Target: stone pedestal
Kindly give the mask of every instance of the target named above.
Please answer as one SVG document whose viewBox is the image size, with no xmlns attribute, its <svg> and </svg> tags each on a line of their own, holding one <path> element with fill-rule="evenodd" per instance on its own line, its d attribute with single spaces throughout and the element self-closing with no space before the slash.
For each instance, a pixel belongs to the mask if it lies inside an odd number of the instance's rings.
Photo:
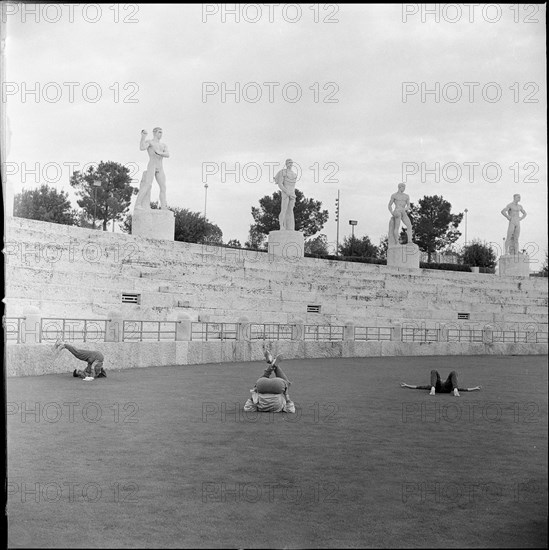
<svg viewBox="0 0 549 550">
<path fill-rule="evenodd" d="M 420 261 L 420 254 L 418 245 L 412 243 L 402 245 L 399 244 L 395 245 L 389 245 L 387 251 L 387 266 L 419 269 Z"/>
<path fill-rule="evenodd" d="M 135 209 L 132 216 L 132 235 L 164 240 L 174 241 L 175 221 L 174 213 L 170 210 L 158 209 Z"/>
<path fill-rule="evenodd" d="M 502 255 L 499 259 L 499 276 L 512 276 L 529 277 L 530 270 L 529 265 L 530 260 L 527 254 L 520 253 L 516 254 L 508 254 Z"/>
<path fill-rule="evenodd" d="M 290 260 L 304 257 L 304 234 L 298 231 L 284 230 L 278 230 L 276 231 L 270 231 L 268 238 L 268 253 L 273 255 L 282 257 Z"/>
</svg>

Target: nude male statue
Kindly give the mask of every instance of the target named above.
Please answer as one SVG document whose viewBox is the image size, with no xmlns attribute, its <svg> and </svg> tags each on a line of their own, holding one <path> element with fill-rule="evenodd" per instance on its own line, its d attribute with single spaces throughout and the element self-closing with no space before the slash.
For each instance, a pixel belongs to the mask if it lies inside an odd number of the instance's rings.
<svg viewBox="0 0 549 550">
<path fill-rule="evenodd" d="M 513 195 L 513 202 L 509 203 L 501 212 L 502 215 L 509 220 L 509 224 L 507 234 L 505 245 L 505 254 L 519 254 L 519 247 L 520 223 L 527 215 L 522 206 L 518 204 L 521 199 L 520 193 Z"/>
<path fill-rule="evenodd" d="M 296 196 L 295 195 L 295 189 L 297 177 L 297 173 L 292 169 L 293 165 L 292 159 L 286 159 L 286 168 L 279 171 L 275 177 L 275 182 L 281 190 L 281 209 L 279 217 L 280 230 L 295 230 L 294 208 Z"/>
<path fill-rule="evenodd" d="M 153 180 L 155 176 L 160 188 L 160 209 L 167 209 L 166 194 L 166 178 L 163 167 L 162 158 L 169 158 L 169 154 L 167 146 L 160 142 L 162 135 L 162 129 L 158 127 L 153 129 L 153 140 L 146 139 L 148 133 L 143 129 L 141 133 L 140 150 L 147 150 L 149 157 L 149 161 L 146 172 L 144 172 L 140 188 L 135 207 L 137 209 L 150 208 L 150 201 L 147 205 L 146 201 L 150 199 L 150 192 Z"/>
<path fill-rule="evenodd" d="M 399 244 L 399 237 L 400 221 L 402 221 L 406 227 L 406 230 L 408 243 L 412 243 L 412 225 L 407 212 L 410 208 L 410 203 L 409 196 L 404 191 L 406 186 L 404 183 L 398 184 L 398 191 L 392 194 L 388 206 L 389 211 L 392 217 L 389 224 L 388 239 L 390 245 Z M 394 209 L 391 208 L 394 203 Z"/>
</svg>

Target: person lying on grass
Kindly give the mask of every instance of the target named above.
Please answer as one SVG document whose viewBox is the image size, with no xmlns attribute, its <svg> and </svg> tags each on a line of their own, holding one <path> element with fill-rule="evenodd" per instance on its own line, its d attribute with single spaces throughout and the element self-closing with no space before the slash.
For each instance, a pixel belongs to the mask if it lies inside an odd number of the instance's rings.
<svg viewBox="0 0 549 550">
<path fill-rule="evenodd" d="M 87 362 L 87 367 L 83 370 L 76 369 L 72 372 L 74 377 L 79 377 L 86 381 L 94 380 L 94 375 L 98 378 L 107 377 L 106 373 L 103 367 L 104 356 L 99 352 L 90 350 L 78 349 L 58 339 L 53 346 L 53 351 L 60 351 L 66 349 L 79 360 Z"/>
<path fill-rule="evenodd" d="M 289 397 L 288 390 L 291 383 L 283 371 L 276 363 L 280 356 L 273 358 L 269 350 L 265 348 L 264 351 L 265 358 L 269 366 L 264 372 L 262 377 L 258 379 L 253 389 L 249 391 L 253 394 L 246 402 L 244 406 L 244 411 L 249 412 L 280 412 L 295 413 L 295 405 Z M 274 371 L 275 378 L 269 378 Z"/>
<path fill-rule="evenodd" d="M 405 388 L 416 389 L 430 390 L 430 395 L 435 395 L 435 393 L 451 393 L 453 390 L 454 396 L 459 397 L 459 391 L 480 391 L 482 386 L 478 386 L 470 388 L 458 388 L 457 374 L 456 371 L 452 371 L 445 382 L 441 382 L 440 374 L 435 370 L 431 370 L 431 381 L 430 385 L 417 385 L 417 386 L 401 383 L 401 387 Z"/>
</svg>

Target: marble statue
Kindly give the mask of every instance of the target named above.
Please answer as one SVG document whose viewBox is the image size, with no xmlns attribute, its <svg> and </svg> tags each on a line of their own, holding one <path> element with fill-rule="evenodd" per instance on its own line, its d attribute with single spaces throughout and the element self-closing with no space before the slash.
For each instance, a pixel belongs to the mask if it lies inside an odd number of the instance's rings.
<svg viewBox="0 0 549 550">
<path fill-rule="evenodd" d="M 407 213 L 410 208 L 410 203 L 409 196 L 404 191 L 406 186 L 404 183 L 398 184 L 398 191 L 392 194 L 388 206 L 389 211 L 391 214 L 391 219 L 389 224 L 388 237 L 388 245 L 399 245 L 399 238 L 400 222 L 402 221 L 406 227 L 407 239 L 410 245 L 412 242 L 412 225 L 409 217 Z M 394 210 L 392 207 L 394 203 Z"/>
<path fill-rule="evenodd" d="M 281 190 L 281 209 L 279 217 L 280 230 L 285 230 L 294 231 L 295 229 L 294 209 L 296 197 L 295 194 L 295 187 L 297 178 L 297 174 L 293 169 L 293 163 L 292 159 L 286 159 L 286 167 L 278 172 L 275 177 L 275 182 Z"/>
<path fill-rule="evenodd" d="M 140 150 L 147 150 L 149 157 L 147 169 L 144 173 L 141 181 L 140 188 L 135 207 L 135 209 L 146 209 L 150 208 L 150 195 L 153 179 L 156 178 L 160 188 L 160 193 L 159 200 L 161 209 L 167 209 L 166 194 L 166 178 L 163 166 L 163 158 L 169 158 L 169 154 L 167 146 L 160 141 L 162 134 L 162 129 L 158 127 L 153 129 L 153 139 L 147 141 L 147 130 L 142 130 L 141 135 Z"/>
<path fill-rule="evenodd" d="M 507 235 L 505 243 L 505 254 L 517 254 L 520 252 L 519 247 L 520 223 L 526 216 L 526 212 L 520 204 L 518 204 L 521 199 L 520 193 L 513 195 L 513 202 L 509 203 L 501 212 L 502 215 L 509 220 Z"/>
</svg>

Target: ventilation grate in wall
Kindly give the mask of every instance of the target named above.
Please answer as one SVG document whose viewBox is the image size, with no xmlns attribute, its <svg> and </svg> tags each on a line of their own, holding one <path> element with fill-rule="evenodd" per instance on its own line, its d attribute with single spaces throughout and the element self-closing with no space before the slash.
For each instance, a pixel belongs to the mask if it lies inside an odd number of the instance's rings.
<svg viewBox="0 0 549 550">
<path fill-rule="evenodd" d="M 141 295 L 136 293 L 123 293 L 122 296 L 122 303 L 139 304 L 140 304 L 140 301 Z"/>
</svg>

